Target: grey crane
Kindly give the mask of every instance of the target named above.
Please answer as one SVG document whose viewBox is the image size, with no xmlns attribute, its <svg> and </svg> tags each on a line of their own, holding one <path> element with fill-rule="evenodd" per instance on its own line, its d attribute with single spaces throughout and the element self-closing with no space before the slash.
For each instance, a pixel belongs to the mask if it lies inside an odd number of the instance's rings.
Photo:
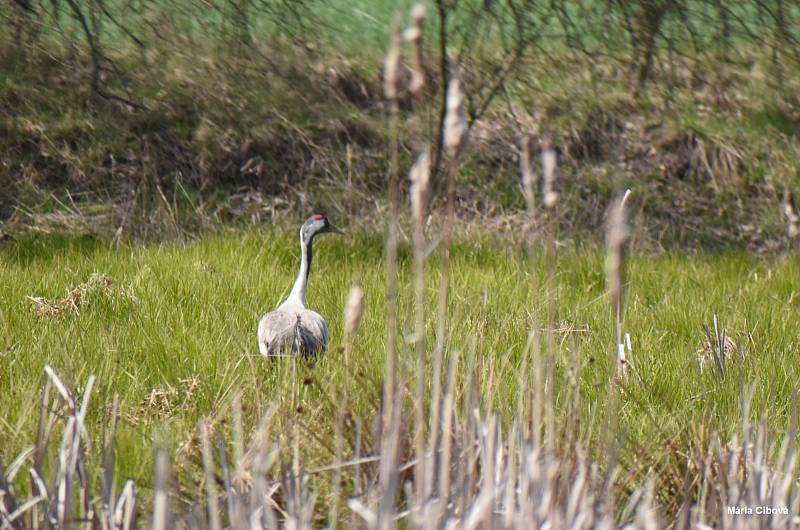
<svg viewBox="0 0 800 530">
<path fill-rule="evenodd" d="M 324 215 L 314 215 L 304 222 L 300 229 L 301 260 L 300 269 L 288 298 L 274 310 L 262 316 L 258 326 L 258 344 L 260 353 L 265 356 L 296 356 L 311 357 L 324 353 L 328 341 L 329 333 L 326 321 L 320 314 L 305 307 L 305 297 L 312 257 L 312 243 L 316 235 L 327 233 L 343 233 L 339 229 L 332 225 Z"/>
</svg>

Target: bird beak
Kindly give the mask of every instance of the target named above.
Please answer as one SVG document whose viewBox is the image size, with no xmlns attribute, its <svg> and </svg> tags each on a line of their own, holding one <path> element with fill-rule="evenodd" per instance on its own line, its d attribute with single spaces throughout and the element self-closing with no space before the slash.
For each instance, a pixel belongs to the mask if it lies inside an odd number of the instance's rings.
<svg viewBox="0 0 800 530">
<path fill-rule="evenodd" d="M 328 227 L 328 232 L 339 234 L 344 234 L 344 232 L 342 230 L 331 224 L 329 224 Z"/>
</svg>

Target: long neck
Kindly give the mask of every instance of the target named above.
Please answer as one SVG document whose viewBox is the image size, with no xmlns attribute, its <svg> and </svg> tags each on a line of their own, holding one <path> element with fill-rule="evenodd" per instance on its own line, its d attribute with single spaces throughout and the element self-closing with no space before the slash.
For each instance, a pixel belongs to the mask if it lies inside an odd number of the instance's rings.
<svg viewBox="0 0 800 530">
<path fill-rule="evenodd" d="M 301 249 L 301 264 L 299 272 L 287 301 L 298 302 L 303 305 L 305 304 L 305 296 L 310 268 L 312 259 L 312 237 L 309 237 L 307 242 L 304 241 L 301 233 L 300 241 Z"/>
</svg>

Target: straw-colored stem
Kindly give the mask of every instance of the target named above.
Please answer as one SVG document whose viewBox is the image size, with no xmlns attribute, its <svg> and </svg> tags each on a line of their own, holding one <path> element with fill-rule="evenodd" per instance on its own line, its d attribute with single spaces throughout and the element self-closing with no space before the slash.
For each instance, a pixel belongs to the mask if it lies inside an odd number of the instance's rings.
<svg viewBox="0 0 800 530">
<path fill-rule="evenodd" d="M 617 431 L 619 402 L 619 372 L 618 349 L 622 341 L 622 315 L 624 260 L 625 248 L 629 236 L 625 218 L 624 208 L 628 193 L 627 192 L 614 202 L 609 210 L 606 231 L 607 254 L 606 259 L 606 282 L 611 302 L 614 319 L 615 343 L 609 355 L 609 376 L 606 412 L 601 438 L 603 442 L 602 453 L 607 459 L 604 486 L 611 488 L 613 469 L 615 468 L 619 445 L 615 435 Z M 606 501 L 610 506 L 613 502 L 612 492 L 609 492 Z"/>
<path fill-rule="evenodd" d="M 395 524 L 391 516 L 393 501 L 397 484 L 396 460 L 399 431 L 399 413 L 401 406 L 397 401 L 399 395 L 403 395 L 397 388 L 397 304 L 398 284 L 397 269 L 398 249 L 399 183 L 399 107 L 397 98 L 399 93 L 400 46 L 399 19 L 395 19 L 391 32 L 389 49 L 386 58 L 384 78 L 384 91 L 389 104 L 390 161 L 388 190 L 389 198 L 389 210 L 386 240 L 387 326 L 387 339 L 381 422 L 381 460 L 379 470 L 379 493 L 378 526 L 383 530 L 393 528 Z"/>
<path fill-rule="evenodd" d="M 417 509 L 421 508 L 423 502 L 425 475 L 425 432 L 424 399 L 426 371 L 425 336 L 425 314 L 424 310 L 425 286 L 425 246 L 422 219 L 417 219 L 414 234 L 413 250 L 414 256 L 415 312 L 415 341 L 417 365 L 415 377 L 416 381 L 415 396 L 415 435 L 414 442 L 416 454 L 415 477 L 415 490 Z"/>
<path fill-rule="evenodd" d="M 543 389 L 544 385 L 543 364 L 541 346 L 541 338 L 539 330 L 537 326 L 532 332 L 531 343 L 531 370 L 533 374 L 533 387 L 531 409 L 531 422 L 530 427 L 534 446 L 539 447 L 541 440 L 541 432 L 544 403 L 544 393 Z"/>
<path fill-rule="evenodd" d="M 342 476 L 343 448 L 343 426 L 345 413 L 347 409 L 347 392 L 345 392 L 341 399 L 335 422 L 335 446 L 334 467 L 332 475 L 333 487 L 333 495 L 330 516 L 329 529 L 334 530 L 337 528 L 340 501 L 342 494 L 341 490 Z"/>
<path fill-rule="evenodd" d="M 465 144 L 466 134 L 463 105 L 463 96 L 460 92 L 459 78 L 455 77 L 448 82 L 447 96 L 448 112 L 446 118 L 445 143 L 448 148 L 448 159 L 445 167 L 446 189 L 446 208 L 442 239 L 441 275 L 438 296 L 436 343 L 434 351 L 434 383 L 438 401 L 438 387 L 446 339 L 448 314 L 450 259 L 450 255 L 455 217 L 456 173 L 460 156 Z M 434 444 L 437 426 L 432 422 L 431 443 Z M 432 417 L 438 422 L 438 415 L 432 410 Z M 434 400 L 431 407 L 437 406 Z"/>
<path fill-rule="evenodd" d="M 221 530 L 221 523 L 214 471 L 214 464 L 212 455 L 209 429 L 207 424 L 203 423 L 201 427 L 201 439 L 202 457 L 205 474 L 205 484 L 207 500 L 207 509 L 209 526 L 209 530 Z"/>
<path fill-rule="evenodd" d="M 537 250 L 536 212 L 535 192 L 539 179 L 533 168 L 531 157 L 531 138 L 527 135 L 523 135 L 520 140 L 519 158 L 520 166 L 520 177 L 527 208 L 527 225 L 528 263 L 531 269 L 531 299 L 533 319 L 530 323 L 531 328 L 521 369 L 518 412 L 521 418 L 528 417 L 530 422 L 523 425 L 523 430 L 532 437 L 534 443 L 538 445 L 542 411 L 542 379 L 540 356 L 539 320 L 536 315 L 541 302 L 540 289 L 536 280 L 538 271 L 533 257 Z M 526 403 L 530 416 L 525 415 Z"/>
<path fill-rule="evenodd" d="M 556 242 L 557 216 L 550 221 L 547 231 L 546 266 L 547 279 L 546 283 L 547 303 L 546 352 L 544 362 L 544 391 L 545 424 L 547 447 L 552 450 L 554 446 L 555 438 L 554 412 L 555 402 L 554 396 L 555 332 L 555 313 L 557 294 L 556 274 L 557 266 L 557 249 Z"/>
<path fill-rule="evenodd" d="M 442 253 L 440 265 L 441 272 L 438 298 L 437 321 L 437 339 L 435 353 L 438 356 L 443 354 L 445 343 L 447 312 L 449 288 L 450 252 L 452 240 L 452 234 L 455 215 L 455 169 L 451 163 L 445 168 L 447 181 L 446 204 L 446 212 L 441 243 L 442 247 Z"/>
<path fill-rule="evenodd" d="M 395 415 L 395 402 L 397 378 L 397 304 L 398 282 L 397 274 L 398 236 L 397 218 L 398 210 L 397 174 L 398 154 L 398 114 L 396 102 L 392 106 L 390 150 L 390 178 L 389 193 L 390 211 L 387 230 L 386 251 L 387 299 L 387 337 L 383 399 L 384 414 L 382 420 L 382 437 L 385 439 L 389 437 Z M 382 466 L 381 486 L 382 496 L 393 495 L 391 491 L 393 487 L 390 475 L 395 473 L 393 461 L 392 465 Z"/>
<path fill-rule="evenodd" d="M 456 350 L 450 358 L 448 369 L 447 384 L 445 393 L 442 404 L 442 413 L 443 417 L 442 424 L 441 449 L 441 456 L 438 475 L 439 479 L 439 499 L 447 499 L 450 492 L 451 470 L 452 435 L 454 410 L 454 396 L 456 371 L 459 355 Z"/>
<path fill-rule="evenodd" d="M 382 436 L 381 444 L 379 508 L 378 513 L 378 529 L 383 530 L 389 530 L 395 527 L 396 523 L 394 519 L 395 498 L 399 477 L 398 463 L 397 462 L 402 406 L 383 407 L 383 423 L 386 427 L 386 431 Z M 396 392 L 391 398 L 399 402 L 403 394 L 402 388 L 406 381 L 398 381 Z"/>
</svg>

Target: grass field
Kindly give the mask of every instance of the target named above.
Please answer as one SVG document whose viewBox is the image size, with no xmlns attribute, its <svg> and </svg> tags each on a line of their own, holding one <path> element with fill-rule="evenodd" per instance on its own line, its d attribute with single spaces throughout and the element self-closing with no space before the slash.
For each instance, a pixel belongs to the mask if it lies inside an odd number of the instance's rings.
<svg viewBox="0 0 800 530">
<path fill-rule="evenodd" d="M 277 406 L 273 431 L 284 446 L 299 427 L 304 465 L 312 469 L 332 462 L 332 416 L 347 385 L 351 414 L 368 424 L 375 417 L 384 362 L 386 310 L 381 238 L 370 235 L 326 236 L 317 240 L 308 303 L 327 317 L 333 334 L 328 354 L 316 364 L 267 361 L 256 354 L 255 327 L 260 314 L 272 308 L 287 294 L 295 274 L 299 252 L 294 234 L 252 229 L 246 232 L 205 236 L 195 243 L 116 248 L 96 240 L 47 237 L 22 240 L 0 253 L 0 411 L 0 459 L 8 462 L 34 440 L 44 364 L 51 364 L 74 389 L 94 373 L 98 378 L 98 390 L 90 408 L 89 430 L 99 437 L 108 421 L 110 403 L 118 396 L 122 420 L 117 439 L 119 476 L 134 478 L 145 492 L 152 486 L 153 446 L 167 447 L 183 477 L 197 476 L 199 455 L 195 432 L 199 421 L 209 420 L 226 434 L 232 398 L 240 396 L 248 430 L 269 407 Z M 780 433 L 787 426 L 793 385 L 798 379 L 796 317 L 800 279 L 795 255 L 760 260 L 740 253 L 634 255 L 630 263 L 625 329 L 632 336 L 631 373 L 625 384 L 619 418 L 622 441 L 620 488 L 628 492 L 655 475 L 659 484 L 659 500 L 667 510 L 673 509 L 691 450 L 708 445 L 712 431 L 725 439 L 736 430 L 742 388 L 754 387 L 752 413 Z M 506 430 L 516 406 L 519 373 L 528 332 L 535 320 L 544 325 L 544 294 L 534 294 L 545 282 L 543 261 L 536 255 L 530 266 L 523 244 L 471 238 L 457 242 L 453 256 L 448 351 L 475 351 L 475 375 L 484 407 L 500 412 Z M 602 252 L 590 249 L 563 249 L 558 258 L 556 328 L 556 417 L 559 424 L 571 392 L 570 368 L 579 360 L 583 440 L 594 447 L 606 400 L 613 323 L 604 285 Z M 715 311 L 744 358 L 730 365 L 724 381 L 711 370 L 699 371 L 697 351 Z M 345 369 L 342 349 L 342 313 L 348 290 L 356 282 L 365 290 L 365 316 L 351 353 L 353 369 Z M 406 255 L 401 263 L 400 329 L 409 332 L 414 327 Z M 437 275 L 435 254 L 429 268 L 428 350 L 432 349 Z M 74 306 L 57 302 L 95 275 L 73 300 Z M 28 297 L 44 297 L 55 303 L 48 313 Z"/>
<path fill-rule="evenodd" d="M 421 49 L 403 43 L 398 76 L 385 56 L 395 12 L 408 24 L 412 1 L 295 2 L 207 1 L 74 3 L 23 2 L 0 17 L 0 151 L 8 154 L 0 163 L 0 527 L 132 529 L 121 517 L 126 478 L 136 483 L 138 523 L 206 529 L 339 527 L 347 517 L 351 528 L 659 528 L 758 528 L 765 520 L 732 518 L 725 506 L 770 504 L 800 515 L 797 430 L 799 276 L 792 197 L 800 182 L 800 116 L 796 11 L 776 0 L 774 15 L 764 2 L 605 2 L 525 3 L 462 0 L 447 11 L 447 39 L 441 36 L 436 2 L 429 2 Z M 298 267 L 297 219 L 322 210 L 348 234 L 316 239 L 307 304 L 326 317 L 332 333 L 328 353 L 316 361 L 266 359 L 257 354 L 256 322 L 287 296 Z M 425 226 L 424 246 L 440 240 L 443 209 L 457 219 L 446 311 L 437 312 L 444 242 L 425 261 L 424 318 L 418 321 L 412 227 L 402 206 L 397 327 L 393 324 L 383 233 L 395 186 Z M 627 251 L 622 330 L 629 338 L 627 377 L 617 373 L 616 322 L 606 284 L 605 250 L 598 240 L 612 197 L 627 187 L 633 238 Z M 422 151 L 434 155 L 440 138 L 447 140 L 426 201 L 420 171 L 406 189 L 409 165 Z M 715 320 L 730 339 L 726 373 L 716 370 L 703 329 Z M 343 309 L 354 284 L 365 292 L 364 318 L 355 337 L 345 337 Z M 394 387 L 387 338 L 397 328 L 399 367 Z M 412 94 L 408 66 L 428 79 L 422 92 Z M 471 119 L 467 144 L 449 141 Z M 787 517 L 766 522 L 782 529 L 800 523 Z M 529 217 L 543 231 L 525 241 Z M 437 355 L 438 329 L 444 329 L 444 360 Z M 543 157 L 540 178 L 527 157 Z M 447 73 L 444 50 L 454 51 Z M 544 208 L 536 206 L 540 179 Z"/>
</svg>

